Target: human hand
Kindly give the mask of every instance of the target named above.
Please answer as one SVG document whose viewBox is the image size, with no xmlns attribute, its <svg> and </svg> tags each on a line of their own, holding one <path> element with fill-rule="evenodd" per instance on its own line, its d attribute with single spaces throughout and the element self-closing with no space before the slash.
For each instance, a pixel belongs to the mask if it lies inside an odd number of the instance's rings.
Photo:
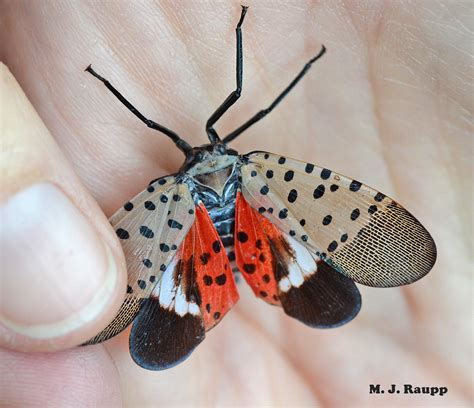
<svg viewBox="0 0 474 408">
<path fill-rule="evenodd" d="M 2 201 L 8 213 L 7 227 L 15 216 L 27 220 L 1 239 L 10 251 L 4 253 L 1 316 L 12 306 L 39 325 L 44 310 L 63 320 L 101 289 L 110 269 L 103 246 L 109 247 L 116 266 L 114 289 L 94 319 L 81 322 L 74 331 L 39 342 L 3 328 L 1 400 L 4 405 L 73 405 L 92 406 L 213 405 L 258 405 L 304 406 L 325 405 L 468 405 L 472 323 L 467 312 L 472 294 L 469 284 L 469 234 L 469 174 L 472 95 L 469 66 L 468 7 L 459 2 L 447 5 L 431 2 L 338 4 L 330 2 L 273 5 L 251 4 L 244 26 L 244 87 L 241 99 L 216 126 L 229 132 L 271 101 L 283 89 L 322 42 L 329 50 L 279 108 L 244 134 L 232 145 L 241 152 L 261 149 L 312 162 L 359 179 L 395 198 L 414 214 L 432 234 L 438 247 L 438 261 L 430 275 L 408 287 L 385 290 L 360 287 L 364 304 L 358 317 L 347 326 L 329 331 L 311 330 L 258 300 L 240 283 L 241 301 L 184 364 L 165 372 L 150 372 L 137 367 L 128 356 L 128 331 L 103 345 L 71 349 L 48 354 L 22 352 L 62 350 L 84 341 L 108 322 L 120 303 L 125 277 L 119 244 L 100 209 L 108 216 L 155 178 L 177 170 L 183 155 L 164 136 L 147 129 L 82 68 L 91 63 L 149 117 L 177 131 L 193 145 L 205 143 L 204 122 L 234 86 L 235 24 L 240 11 L 238 3 L 171 3 L 130 5 L 126 3 L 41 3 L 3 1 L 2 55 L 53 136 L 54 142 L 2 71 L 5 143 L 2 155 Z M 58 185 L 69 210 L 64 210 L 37 193 L 37 228 L 23 215 L 26 207 L 15 202 L 29 188 L 44 180 Z M 450 390 L 444 397 L 368 395 L 369 383 L 447 386 Z M 67 230 L 56 241 L 43 239 L 41 219 Z M 51 279 L 58 291 L 42 286 Z"/>
</svg>

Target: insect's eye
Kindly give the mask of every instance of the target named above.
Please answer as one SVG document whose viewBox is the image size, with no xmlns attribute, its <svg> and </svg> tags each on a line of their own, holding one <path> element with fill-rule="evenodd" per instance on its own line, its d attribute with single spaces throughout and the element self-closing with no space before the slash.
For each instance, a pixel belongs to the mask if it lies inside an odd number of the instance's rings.
<svg viewBox="0 0 474 408">
<path fill-rule="evenodd" d="M 197 152 L 197 153 L 195 157 L 197 161 L 201 161 L 204 157 L 204 153 L 201 151 Z"/>
<path fill-rule="evenodd" d="M 214 152 L 219 154 L 221 155 L 225 154 L 227 149 L 226 148 L 223 144 L 216 144 L 214 147 Z"/>
</svg>

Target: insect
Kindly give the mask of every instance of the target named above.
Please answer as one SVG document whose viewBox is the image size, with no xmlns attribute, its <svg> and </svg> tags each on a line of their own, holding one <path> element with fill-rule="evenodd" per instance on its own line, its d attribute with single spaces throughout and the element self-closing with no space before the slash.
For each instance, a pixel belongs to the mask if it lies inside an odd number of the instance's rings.
<svg viewBox="0 0 474 408">
<path fill-rule="evenodd" d="M 375 287 L 392 287 L 412 283 L 428 273 L 436 261 L 436 246 L 429 233 L 411 214 L 391 198 L 355 180 L 318 166 L 270 153 L 257 151 L 241 155 L 227 145 L 248 128 L 272 111 L 326 51 L 324 45 L 269 107 L 260 111 L 238 128 L 221 139 L 214 128 L 215 123 L 239 99 L 242 86 L 243 60 L 241 28 L 248 8 L 243 6 L 236 29 L 237 49 L 237 87 L 215 111 L 205 125 L 210 143 L 193 148 L 173 131 L 145 117 L 108 82 L 90 67 L 85 70 L 101 81 L 129 110 L 149 127 L 167 135 L 185 155 L 185 162 L 176 174 L 153 180 L 145 190 L 125 204 L 110 219 L 122 244 L 128 268 L 128 285 L 126 297 L 115 319 L 101 332 L 85 344 L 93 344 L 107 340 L 132 324 L 129 342 L 131 355 L 135 362 L 146 369 L 160 370 L 172 367 L 186 359 L 205 336 L 206 332 L 218 324 L 239 298 L 234 275 L 239 272 L 258 297 L 272 305 L 281 306 L 286 314 L 312 327 L 327 328 L 343 325 L 355 317 L 361 306 L 360 294 L 354 282 Z"/>
</svg>

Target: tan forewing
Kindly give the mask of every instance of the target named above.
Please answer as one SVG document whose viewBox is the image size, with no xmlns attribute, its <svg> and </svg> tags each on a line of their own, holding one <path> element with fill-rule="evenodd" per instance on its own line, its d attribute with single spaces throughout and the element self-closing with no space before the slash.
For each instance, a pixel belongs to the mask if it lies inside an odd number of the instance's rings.
<svg viewBox="0 0 474 408">
<path fill-rule="evenodd" d="M 436 257 L 436 247 L 429 233 L 411 214 L 389 197 L 357 181 L 314 165 L 264 152 L 256 152 L 246 155 L 249 162 L 242 167 L 242 193 L 251 206 L 259 211 L 281 230 L 304 244 L 337 270 L 357 282 L 365 285 L 383 287 L 397 286 L 410 283 L 423 277 L 433 267 Z"/>
<path fill-rule="evenodd" d="M 186 184 L 177 183 L 173 175 L 158 180 L 127 203 L 109 219 L 116 232 L 122 245 L 126 261 L 128 274 L 128 284 L 126 297 L 115 319 L 100 333 L 86 344 L 92 344 L 104 341 L 120 332 L 131 323 L 138 312 L 141 300 L 149 296 L 160 279 L 164 271 L 175 255 L 179 246 L 194 222 L 195 216 L 194 202 Z"/>
</svg>

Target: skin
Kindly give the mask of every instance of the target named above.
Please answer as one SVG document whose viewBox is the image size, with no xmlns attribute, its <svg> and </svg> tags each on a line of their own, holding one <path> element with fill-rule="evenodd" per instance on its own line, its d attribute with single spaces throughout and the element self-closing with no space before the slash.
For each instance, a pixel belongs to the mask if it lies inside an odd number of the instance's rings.
<svg viewBox="0 0 474 408">
<path fill-rule="evenodd" d="M 232 143 L 238 151 L 265 150 L 312 162 L 362 181 L 394 198 L 411 211 L 432 234 L 438 249 L 438 260 L 432 272 L 422 280 L 404 288 L 380 289 L 360 287 L 364 304 L 357 318 L 345 327 L 327 331 L 310 329 L 254 298 L 242 281 L 239 285 L 241 300 L 185 363 L 165 372 L 150 372 L 137 367 L 128 355 L 127 332 L 100 346 L 71 348 L 105 325 L 120 305 L 120 289 L 97 320 L 81 328 L 71 337 L 49 340 L 48 347 L 2 330 L 0 404 L 7 406 L 51 405 L 84 406 L 226 406 L 467 406 L 472 404 L 472 316 L 471 251 L 472 121 L 472 7 L 469 2 L 399 1 L 321 2 L 251 2 L 244 26 L 244 87 L 242 97 L 215 128 L 225 135 L 272 101 L 323 43 L 329 50 L 279 108 Z M 124 285 L 125 273 L 119 245 L 105 218 L 145 187 L 150 180 L 177 170 L 184 157 L 165 136 L 143 126 L 97 80 L 82 71 L 90 63 L 147 116 L 174 130 L 193 145 L 205 144 L 204 122 L 234 87 L 235 27 L 240 13 L 239 2 L 179 2 L 105 3 L 1 1 L 0 56 L 16 78 L 52 136 L 44 129 L 36 140 L 18 139 L 16 148 L 33 148 L 47 138 L 34 163 L 17 159 L 10 145 L 2 149 L 2 159 L 12 158 L 2 173 L 3 204 L 29 185 L 47 179 L 59 185 L 113 249 L 120 285 Z M 368 394 L 370 383 L 449 387 L 446 396 Z M 43 125 L 34 116 L 26 126 L 36 130 Z M 25 287 L 22 295 L 26 303 L 35 287 Z M 12 79 L 2 85 L 14 89 Z M 22 109 L 22 100 L 16 106 L 4 109 Z"/>
</svg>

